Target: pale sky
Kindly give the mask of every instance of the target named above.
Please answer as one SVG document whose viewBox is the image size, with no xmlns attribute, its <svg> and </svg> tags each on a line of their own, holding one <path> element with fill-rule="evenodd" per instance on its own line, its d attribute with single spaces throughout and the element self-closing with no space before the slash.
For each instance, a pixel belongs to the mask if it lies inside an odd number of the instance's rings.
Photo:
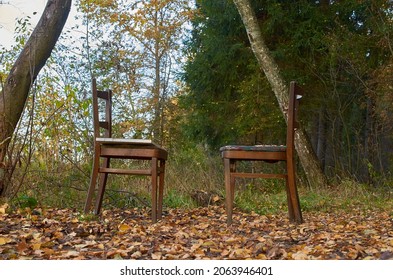
<svg viewBox="0 0 393 280">
<path fill-rule="evenodd" d="M 33 26 L 37 23 L 44 9 L 47 0 L 3 0 L 3 2 L 8 4 L 0 4 L 0 45 L 4 46 L 9 47 L 13 40 L 13 36 L 17 19 L 18 18 L 23 18 L 27 16 L 31 16 L 31 22 Z M 38 14 L 33 15 L 34 11 Z"/>
<path fill-rule="evenodd" d="M 40 18 L 47 2 L 47 0 L 0 0 L 0 1 L 7 4 L 0 4 L 0 46 L 8 47 L 12 44 L 13 40 L 13 36 L 16 22 L 18 18 L 23 18 L 27 16 L 31 17 L 32 28 L 36 25 Z M 70 24 L 73 20 L 72 10 L 67 21 L 66 25 Z M 36 14 L 34 15 L 34 11 Z"/>
</svg>

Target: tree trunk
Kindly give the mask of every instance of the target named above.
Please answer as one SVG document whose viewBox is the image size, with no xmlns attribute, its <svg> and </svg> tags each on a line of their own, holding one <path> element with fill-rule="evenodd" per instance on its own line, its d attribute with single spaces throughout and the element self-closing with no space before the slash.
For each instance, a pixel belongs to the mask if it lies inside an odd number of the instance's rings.
<svg viewBox="0 0 393 280">
<path fill-rule="evenodd" d="M 327 137 L 326 128 L 327 124 L 326 115 L 326 107 L 325 109 L 322 105 L 319 111 L 319 115 L 318 138 L 318 142 L 316 150 L 317 156 L 319 160 L 321 167 L 322 171 L 326 170 L 325 169 L 326 157 L 326 149 Z"/>
<path fill-rule="evenodd" d="M 0 98 L 0 192 L 0 196 L 4 196 L 5 192 L 7 176 L 7 166 L 6 157 L 8 145 L 23 111 L 30 89 L 40 71 L 45 64 L 51 53 L 59 37 L 67 19 L 71 6 L 72 0 L 48 0 L 44 11 L 38 23 L 12 68 L 5 82 Z"/>
<path fill-rule="evenodd" d="M 288 108 L 288 94 L 289 88 L 281 75 L 277 64 L 276 64 L 263 40 L 256 16 L 252 8 L 249 0 L 233 0 L 237 8 L 245 26 L 251 46 L 261 68 L 265 74 L 268 80 L 271 85 L 279 104 L 280 108 L 284 115 L 284 118 L 287 119 L 286 114 L 286 108 Z M 323 187 L 327 186 L 327 181 L 326 177 L 322 171 L 314 151 L 313 150 L 310 142 L 306 135 L 305 131 L 300 127 L 295 134 L 295 145 L 303 168 L 306 174 L 308 182 L 311 188 Z"/>
</svg>

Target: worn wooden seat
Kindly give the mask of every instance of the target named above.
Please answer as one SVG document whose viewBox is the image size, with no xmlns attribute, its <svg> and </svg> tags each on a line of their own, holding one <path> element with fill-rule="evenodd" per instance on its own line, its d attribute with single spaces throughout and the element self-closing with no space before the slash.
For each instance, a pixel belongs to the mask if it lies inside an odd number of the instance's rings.
<svg viewBox="0 0 393 280">
<path fill-rule="evenodd" d="M 301 223 L 303 221 L 300 206 L 298 194 L 296 185 L 294 157 L 295 150 L 294 145 L 294 137 L 297 126 L 296 116 L 299 102 L 301 95 L 301 90 L 295 82 L 290 82 L 289 101 L 287 116 L 287 128 L 286 145 L 258 145 L 252 146 L 236 145 L 232 145 L 221 147 L 220 150 L 224 163 L 226 197 L 227 225 L 232 224 L 232 220 L 235 185 L 235 179 L 240 177 L 247 178 L 282 178 L 286 180 L 286 185 L 289 217 L 291 222 Z M 284 162 L 286 167 L 282 173 L 274 174 L 243 172 L 237 172 L 235 164 L 239 161 L 263 161 L 267 163 Z"/>
<path fill-rule="evenodd" d="M 84 210 L 86 214 L 90 211 L 91 205 L 97 184 L 98 175 L 100 172 L 98 190 L 96 197 L 95 214 L 99 214 L 101 207 L 107 181 L 108 174 L 119 174 L 149 176 L 151 177 L 151 187 L 152 209 L 151 218 L 154 223 L 162 216 L 165 163 L 168 155 L 167 151 L 150 140 L 142 139 L 134 139 L 112 138 L 112 90 L 103 91 L 97 90 L 96 80 L 94 78 L 92 83 L 93 103 L 94 141 L 94 158 L 90 184 Z M 130 169 L 110 168 L 110 158 L 150 161 L 150 168 Z M 104 119 L 100 119 L 98 98 L 105 101 L 105 110 Z"/>
</svg>

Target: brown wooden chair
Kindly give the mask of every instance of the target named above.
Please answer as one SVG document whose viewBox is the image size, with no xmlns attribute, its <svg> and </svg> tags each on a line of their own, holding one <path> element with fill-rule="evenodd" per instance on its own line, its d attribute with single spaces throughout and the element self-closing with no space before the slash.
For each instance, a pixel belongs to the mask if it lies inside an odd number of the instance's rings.
<svg viewBox="0 0 393 280">
<path fill-rule="evenodd" d="M 162 216 L 165 163 L 168 154 L 166 150 L 157 145 L 150 140 L 136 139 L 132 139 L 112 138 L 112 90 L 103 91 L 97 90 L 96 80 L 94 78 L 92 83 L 93 105 L 94 139 L 94 158 L 90 184 L 84 210 L 86 214 L 89 212 L 97 184 L 98 174 L 100 173 L 98 188 L 98 192 L 96 196 L 95 213 L 99 215 L 107 181 L 108 174 L 121 174 L 151 176 L 151 182 L 152 212 L 151 214 L 152 222 L 156 222 Z M 128 169 L 110 168 L 110 158 L 150 161 L 150 168 L 132 169 Z M 105 100 L 105 110 L 104 119 L 100 120 L 99 103 L 98 99 Z"/>
<path fill-rule="evenodd" d="M 226 200 L 227 224 L 232 224 L 232 220 L 234 197 L 235 179 L 239 177 L 248 178 L 282 178 L 286 180 L 286 184 L 289 218 L 291 222 L 301 223 L 303 222 L 296 185 L 294 157 L 295 150 L 294 145 L 294 138 L 295 130 L 298 125 L 296 117 L 299 101 L 301 97 L 301 90 L 295 82 L 290 82 L 289 103 L 287 114 L 287 128 L 286 145 L 267 145 L 245 146 L 235 146 L 233 145 L 221 147 L 220 150 L 224 163 L 225 182 L 226 194 Z M 278 174 L 274 174 L 243 172 L 237 172 L 235 163 L 239 161 L 263 161 L 269 163 L 282 162 L 286 162 L 286 170 L 282 173 Z"/>
</svg>

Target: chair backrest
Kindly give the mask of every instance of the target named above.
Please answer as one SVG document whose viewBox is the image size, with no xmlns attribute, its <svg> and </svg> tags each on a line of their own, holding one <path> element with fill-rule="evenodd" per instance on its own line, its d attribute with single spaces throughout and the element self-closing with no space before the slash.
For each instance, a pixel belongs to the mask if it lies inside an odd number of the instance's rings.
<svg viewBox="0 0 393 280">
<path fill-rule="evenodd" d="M 108 138 L 112 137 L 112 91 L 110 90 L 103 91 L 97 90 L 97 86 L 96 79 L 93 79 L 92 82 L 93 107 L 93 112 L 94 134 L 95 138 L 99 137 L 103 137 Z M 99 107 L 99 99 L 104 100 L 105 105 L 104 108 L 104 115 L 102 119 L 101 117 Z M 101 129 L 103 129 L 103 133 L 101 133 Z"/>
<path fill-rule="evenodd" d="M 290 84 L 289 95 L 289 100 L 287 116 L 288 120 L 287 121 L 287 140 L 286 138 L 287 151 L 290 155 L 290 157 L 293 153 L 294 147 L 294 139 L 295 133 L 296 127 L 297 129 L 299 125 L 297 120 L 297 116 L 299 104 L 299 102 L 302 97 L 302 91 L 300 87 L 298 86 L 296 82 L 292 81 Z"/>
</svg>

